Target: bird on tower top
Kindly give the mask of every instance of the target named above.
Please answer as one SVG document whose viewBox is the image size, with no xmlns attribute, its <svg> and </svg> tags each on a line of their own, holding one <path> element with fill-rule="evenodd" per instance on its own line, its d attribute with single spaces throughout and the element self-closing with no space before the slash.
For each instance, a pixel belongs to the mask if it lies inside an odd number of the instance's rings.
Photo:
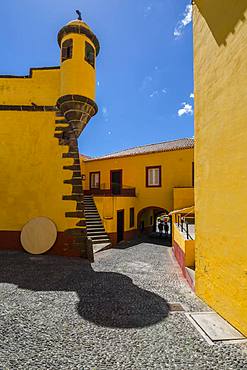
<svg viewBox="0 0 247 370">
<path fill-rule="evenodd" d="M 82 19 L 81 12 L 78 10 L 76 10 L 76 12 L 78 15 L 78 20 L 82 21 Z"/>
</svg>

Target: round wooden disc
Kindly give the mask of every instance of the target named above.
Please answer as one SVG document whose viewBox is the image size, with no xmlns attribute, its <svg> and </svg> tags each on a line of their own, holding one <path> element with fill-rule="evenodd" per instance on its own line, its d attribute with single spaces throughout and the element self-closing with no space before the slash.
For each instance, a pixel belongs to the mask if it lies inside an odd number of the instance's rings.
<svg viewBox="0 0 247 370">
<path fill-rule="evenodd" d="M 55 224 L 49 218 L 43 217 L 38 217 L 32 219 L 25 224 L 21 232 L 21 243 L 24 249 L 28 252 L 32 254 L 41 254 L 49 250 L 54 244 L 56 240 L 57 236 L 57 232 Z"/>
</svg>

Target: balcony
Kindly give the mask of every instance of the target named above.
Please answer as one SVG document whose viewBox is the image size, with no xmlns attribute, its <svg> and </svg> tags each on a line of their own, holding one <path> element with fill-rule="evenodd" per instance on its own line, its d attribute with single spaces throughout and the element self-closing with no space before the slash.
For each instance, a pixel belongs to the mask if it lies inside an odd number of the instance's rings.
<svg viewBox="0 0 247 370">
<path fill-rule="evenodd" d="M 101 183 L 100 188 L 93 188 L 89 190 L 84 190 L 84 194 L 86 195 L 90 194 L 94 196 L 105 197 L 136 197 L 136 189 L 132 187 L 126 185 L 122 186 L 118 184 L 113 183 L 111 188 L 107 188 L 106 186 L 108 186 L 106 184 L 102 184 Z"/>
</svg>

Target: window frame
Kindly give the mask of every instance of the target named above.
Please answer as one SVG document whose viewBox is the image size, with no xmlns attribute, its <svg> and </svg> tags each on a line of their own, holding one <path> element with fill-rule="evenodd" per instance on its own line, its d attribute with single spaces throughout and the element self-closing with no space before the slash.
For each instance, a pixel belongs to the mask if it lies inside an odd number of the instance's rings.
<svg viewBox="0 0 247 370">
<path fill-rule="evenodd" d="M 85 41 L 85 58 L 84 56 L 85 61 L 95 69 L 96 55 L 95 49 L 94 48 L 89 42 Z M 90 47 L 93 52 L 94 59 L 92 64 L 91 61 L 87 56 L 87 48 Z"/>
<path fill-rule="evenodd" d="M 162 175 L 161 173 L 162 167 L 161 165 L 157 165 L 155 166 L 147 166 L 146 169 L 146 187 L 151 188 L 157 188 L 162 187 Z M 159 169 L 159 184 L 157 185 L 149 185 L 149 170 L 151 170 L 152 169 Z"/>
<path fill-rule="evenodd" d="M 129 227 L 132 228 L 134 227 L 135 223 L 135 209 L 134 207 L 130 207 L 129 210 Z"/>
<path fill-rule="evenodd" d="M 92 171 L 94 172 L 90 172 L 89 175 L 89 186 L 90 190 L 99 190 L 100 188 L 101 181 L 100 183 L 101 178 L 100 171 Z M 99 182 L 98 187 L 92 187 L 92 176 L 96 174 L 100 175 L 99 176 Z"/>
<path fill-rule="evenodd" d="M 67 60 L 72 59 L 73 55 L 73 39 L 71 38 L 64 41 L 61 46 L 61 63 L 62 63 Z M 68 54 L 68 50 L 70 50 L 69 57 Z M 64 45 L 67 44 L 69 45 Z"/>
</svg>

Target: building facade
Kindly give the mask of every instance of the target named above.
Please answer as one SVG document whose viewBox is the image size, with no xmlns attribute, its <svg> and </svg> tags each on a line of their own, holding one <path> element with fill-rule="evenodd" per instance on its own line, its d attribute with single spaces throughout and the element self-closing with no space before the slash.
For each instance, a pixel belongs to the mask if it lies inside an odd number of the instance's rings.
<svg viewBox="0 0 247 370">
<path fill-rule="evenodd" d="M 102 157 L 89 159 L 81 156 L 81 163 L 82 171 L 85 176 L 83 183 L 84 193 L 92 196 L 105 229 L 113 245 L 122 240 L 129 240 L 141 232 L 149 232 L 155 229 L 155 218 L 162 213 L 169 213 L 176 206 L 188 206 L 193 204 L 193 179 L 194 143 L 193 139 L 181 139 L 173 141 L 133 148 Z"/>
</svg>

